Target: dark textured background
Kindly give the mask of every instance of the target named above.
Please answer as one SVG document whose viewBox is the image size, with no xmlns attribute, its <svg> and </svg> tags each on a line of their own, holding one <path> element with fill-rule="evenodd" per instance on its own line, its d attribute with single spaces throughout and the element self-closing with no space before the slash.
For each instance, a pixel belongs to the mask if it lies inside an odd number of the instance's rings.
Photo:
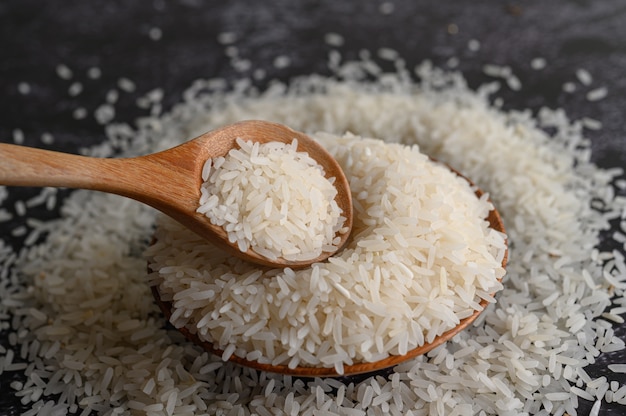
<svg viewBox="0 0 626 416">
<path fill-rule="evenodd" d="M 231 69 L 223 46 L 217 42 L 217 35 L 225 30 L 238 33 L 239 56 L 266 70 L 269 78 L 287 79 L 298 74 L 324 73 L 329 47 L 322 36 L 329 31 L 341 34 L 346 41 L 340 49 L 345 57 L 355 57 L 360 49 L 394 48 L 405 58 L 410 68 L 426 58 L 442 66 L 451 55 L 460 57 L 460 67 L 472 86 L 488 80 L 482 73 L 484 63 L 509 64 L 524 84 L 523 92 L 513 92 L 505 88 L 499 95 L 505 98 L 505 108 L 563 107 L 574 118 L 586 116 L 601 120 L 605 129 L 588 134 L 593 141 L 593 160 L 603 167 L 626 166 L 626 127 L 622 120 L 626 105 L 626 5 L 623 0 L 539 0 L 409 1 L 391 0 L 395 10 L 387 16 L 379 12 L 380 1 L 300 1 L 278 0 L 273 2 L 176 0 L 135 1 L 117 0 L 4 0 L 0 2 L 0 141 L 10 141 L 13 128 L 23 129 L 27 144 L 72 152 L 105 139 L 103 129 L 90 117 L 76 122 L 71 112 L 81 105 L 91 112 L 102 102 L 107 91 L 115 88 L 119 77 L 131 78 L 137 85 L 137 93 L 122 93 L 116 107 L 116 120 L 129 122 L 142 113 L 134 107 L 136 97 L 156 87 L 164 88 L 166 108 L 180 101 L 181 93 L 197 78 L 218 76 L 233 79 L 242 76 Z M 588 103 L 580 93 L 569 95 L 560 90 L 565 81 L 575 81 L 575 69 L 586 68 L 594 77 L 593 87 L 609 86 L 609 97 L 597 103 Z M 13 374 L 0 375 L 0 415 L 18 414 L 22 408 L 8 386 Z M 70 97 L 66 91 L 71 83 L 57 77 L 55 67 L 62 62 L 74 71 L 73 81 L 83 82 L 84 90 L 79 97 Z M 609 379 L 621 379 L 604 368 L 608 362 L 626 362 L 623 353 L 605 354 L 589 370 L 593 377 L 606 374 Z M 0 237 L 19 247 L 20 241 L 8 235 L 20 223 L 0 224 Z M 626 415 L 625 406 L 603 404 L 603 415 Z M 279 55 L 288 55 L 293 62 L 288 68 L 276 69 L 272 60 Z M 549 65 L 540 72 L 530 69 L 531 58 L 543 56 Z M 86 70 L 93 65 L 103 69 L 100 80 L 87 79 Z M 18 94 L 17 84 L 28 81 L 32 89 L 29 95 Z M 42 145 L 40 138 L 45 131 L 56 137 L 53 145 Z M 482 46 L 476 53 L 467 49 L 468 40 L 477 38 Z M 152 40 L 147 33 L 156 26 L 164 33 L 159 41 Z M 34 195 L 37 190 L 19 189 L 18 197 Z M 582 401 L 579 414 L 587 415 L 591 405 Z M 458 26 L 458 34 L 449 33 L 451 24 Z M 617 329 L 621 337 L 626 337 L 626 327 Z M 0 342 L 6 343 L 6 334 L 0 334 Z M 42 217 L 55 214 L 37 213 Z"/>
</svg>

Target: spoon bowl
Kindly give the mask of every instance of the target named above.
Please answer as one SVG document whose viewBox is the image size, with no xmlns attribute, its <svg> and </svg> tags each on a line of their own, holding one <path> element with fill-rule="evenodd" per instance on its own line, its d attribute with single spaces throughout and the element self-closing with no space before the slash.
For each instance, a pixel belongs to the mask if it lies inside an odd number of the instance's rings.
<svg viewBox="0 0 626 416">
<path fill-rule="evenodd" d="M 362 362 L 351 365 L 344 365 L 344 373 L 340 374 L 332 367 L 314 367 L 300 366 L 291 369 L 286 365 L 272 365 L 249 360 L 232 354 L 228 360 L 238 364 L 258 370 L 301 377 L 331 377 L 346 376 L 370 373 L 392 367 L 413 358 L 426 353 L 446 342 L 473 323 L 489 304 L 485 299 L 479 302 L 482 309 L 476 311 L 471 315 L 461 320 L 459 324 L 435 338 L 432 342 L 424 344 L 407 352 L 403 355 L 392 355 L 384 359 L 373 362 Z M 198 345 L 207 351 L 219 356 L 224 352 L 211 343 L 200 339 L 196 334 L 191 332 L 186 327 L 176 328 L 190 341 Z M 156 303 L 168 321 L 172 314 L 172 302 L 162 300 L 157 286 L 152 286 L 151 290 Z M 495 208 L 489 212 L 486 219 L 492 229 L 505 233 L 505 228 L 499 212 Z M 508 248 L 502 260 L 502 267 L 506 268 L 508 253 Z M 475 194 L 479 199 L 483 194 L 482 190 L 475 188 Z M 454 169 L 449 168 L 455 173 L 465 179 L 474 186 L 472 182 Z"/>
<path fill-rule="evenodd" d="M 235 147 L 237 138 L 262 143 L 275 141 L 290 143 L 297 138 L 298 151 L 307 153 L 322 166 L 327 178 L 334 177 L 337 190 L 336 201 L 346 219 L 343 227 L 348 231 L 337 235 L 341 241 L 336 245 L 339 249 L 345 244 L 350 234 L 353 213 L 351 195 L 348 182 L 339 164 L 321 145 L 306 135 L 279 124 L 254 120 L 236 123 L 211 131 L 171 149 L 149 155 L 126 159 L 94 158 L 0 143 L 0 184 L 12 186 L 45 186 L 89 189 L 117 194 L 134 199 L 156 208 L 233 255 L 262 266 L 301 268 L 326 259 L 333 252 L 324 252 L 316 258 L 302 261 L 281 259 L 269 259 L 249 249 L 245 253 L 238 249 L 237 243 L 230 242 L 226 231 L 220 226 L 215 225 L 203 214 L 196 212 L 200 200 L 203 166 L 208 159 L 224 156 Z"/>
</svg>

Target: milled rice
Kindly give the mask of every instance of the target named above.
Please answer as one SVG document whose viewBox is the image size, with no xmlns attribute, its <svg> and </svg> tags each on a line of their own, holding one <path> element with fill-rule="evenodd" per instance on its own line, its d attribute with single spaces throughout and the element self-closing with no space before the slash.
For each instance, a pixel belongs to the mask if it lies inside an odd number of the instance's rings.
<svg viewBox="0 0 626 416">
<path fill-rule="evenodd" d="M 207 160 L 202 171 L 201 195 L 197 212 L 205 215 L 213 224 L 221 227 L 226 231 L 229 241 L 236 244 L 240 251 L 245 252 L 250 249 L 270 260 L 279 258 L 296 261 L 311 260 L 319 257 L 323 252 L 336 252 L 341 238 L 337 233 L 344 234 L 348 231 L 344 226 L 345 218 L 335 199 L 338 190 L 333 185 L 335 178 L 326 179 L 323 167 L 307 153 L 297 151 L 298 143 L 295 139 L 289 144 L 279 142 L 257 143 L 237 139 L 238 148 L 230 150 L 226 156 Z"/>
<path fill-rule="evenodd" d="M 172 323 L 179 328 L 183 327 L 226 352 L 221 356 L 226 359 L 233 353 L 243 358 L 254 352 L 259 362 L 277 365 L 331 367 L 343 374 L 343 365 L 381 360 L 392 354 L 402 355 L 433 340 L 482 308 L 481 300 L 493 302 L 491 294 L 501 289 L 502 263 L 506 250 L 505 236 L 490 228 L 486 218 L 493 207 L 486 197 L 477 198 L 468 181 L 433 161 L 416 148 L 348 135 L 315 134 L 315 138 L 337 159 L 349 180 L 356 212 L 351 240 L 347 247 L 324 263 L 317 263 L 303 270 L 264 270 L 226 255 L 172 220 L 161 219 L 155 235 L 157 241 L 148 251 L 153 284 L 158 285 L 162 300 L 173 302 Z M 306 189 L 303 178 L 295 183 Z M 212 175 L 223 175 L 221 169 Z M 218 183 L 217 188 L 230 186 Z"/>
<path fill-rule="evenodd" d="M 107 132 L 126 157 L 170 147 L 185 137 L 250 116 L 269 119 L 306 132 L 324 131 L 340 135 L 350 131 L 361 136 L 385 138 L 386 142 L 418 143 L 422 151 L 462 171 L 489 194 L 504 217 L 512 252 L 502 292 L 474 326 L 426 355 L 397 366 L 389 376 L 378 375 L 346 382 L 330 379 L 305 380 L 254 371 L 220 361 L 183 340 L 177 331 L 163 329 L 163 320 L 149 294 L 142 253 L 154 222 L 154 212 L 138 204 L 115 196 L 79 191 L 64 200 L 60 219 L 47 222 L 46 241 L 17 252 L 0 240 L 1 286 L 0 324 L 9 331 L 8 344 L 0 347 L 0 371 L 20 371 L 20 382 L 2 389 L 31 407 L 30 414 L 66 412 L 108 414 L 140 411 L 155 415 L 176 414 L 380 414 L 445 415 L 575 414 L 580 397 L 594 396 L 593 413 L 606 401 L 626 404 L 626 386 L 615 385 L 606 377 L 592 379 L 584 368 L 603 352 L 624 349 L 611 324 L 600 317 L 614 297 L 617 308 L 624 305 L 624 259 L 618 251 L 596 249 L 602 231 L 610 228 L 610 221 L 625 217 L 626 200 L 614 193 L 610 183 L 622 171 L 600 169 L 590 162 L 590 149 L 579 122 L 570 120 L 562 111 L 544 109 L 536 117 L 525 111 L 502 112 L 487 104 L 492 86 L 471 92 L 459 74 L 444 73 L 426 63 L 415 70 L 422 82 L 414 83 L 408 73 L 385 75 L 364 52 L 364 62 L 338 65 L 343 81 L 312 75 L 295 81 L 289 86 L 275 84 L 259 96 L 249 93 L 246 81 L 232 86 L 231 93 L 223 94 L 222 83 L 199 81 L 185 94 L 185 101 L 167 115 L 143 119 L 135 130 L 123 125 L 109 126 Z M 93 155 L 111 155 L 113 146 L 103 145 L 85 151 Z M 158 112 L 158 101 L 151 95 L 140 102 Z M 354 78 L 373 75 L 379 82 L 361 83 Z"/>
</svg>

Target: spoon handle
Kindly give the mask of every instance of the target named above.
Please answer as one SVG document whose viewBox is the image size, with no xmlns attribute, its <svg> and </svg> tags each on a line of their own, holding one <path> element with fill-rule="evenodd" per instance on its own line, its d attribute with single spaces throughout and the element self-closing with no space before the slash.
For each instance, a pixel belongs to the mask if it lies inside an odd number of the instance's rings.
<svg viewBox="0 0 626 416">
<path fill-rule="evenodd" d="M 170 166 L 154 155 L 134 158 L 118 159 L 89 157 L 9 144 L 0 144 L 0 185 L 16 186 L 61 187 L 95 190 L 125 196 L 142 202 L 167 212 L 178 202 L 167 192 L 163 192 L 164 179 L 177 184 L 176 191 L 187 186 L 191 189 L 195 184 L 189 182 L 193 176 L 184 168 Z"/>
<path fill-rule="evenodd" d="M 100 190 L 102 183 L 106 181 L 108 160 L 95 158 L 9 144 L 0 144 L 0 184 L 10 186 L 57 187 L 80 188 Z M 94 172 L 102 173 L 98 180 Z"/>
</svg>

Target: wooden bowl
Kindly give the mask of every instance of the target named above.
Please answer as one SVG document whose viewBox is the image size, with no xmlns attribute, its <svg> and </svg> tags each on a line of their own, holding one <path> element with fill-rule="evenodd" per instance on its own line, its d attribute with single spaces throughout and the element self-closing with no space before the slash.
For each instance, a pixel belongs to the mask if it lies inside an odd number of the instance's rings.
<svg viewBox="0 0 626 416">
<path fill-rule="evenodd" d="M 265 364 L 239 357 L 232 354 L 229 360 L 238 364 L 258 370 L 301 377 L 334 377 L 354 375 L 373 372 L 389 368 L 404 362 L 410 359 L 428 352 L 446 342 L 473 323 L 481 313 L 490 303 L 483 299 L 480 304 L 483 309 L 479 311 L 475 311 L 472 315 L 461 320 L 457 326 L 438 336 L 431 342 L 410 350 L 406 355 L 392 355 L 384 359 L 373 362 L 363 362 L 350 365 L 344 365 L 344 374 L 338 374 L 334 368 L 299 366 L 293 369 L 285 365 L 277 365 Z M 183 327 L 178 329 L 187 339 L 216 355 L 221 356 L 223 351 L 215 347 L 209 342 L 201 340 L 196 334 L 191 333 L 187 328 Z M 152 293 L 157 304 L 168 321 L 172 313 L 172 303 L 161 300 L 157 286 L 152 286 Z M 505 229 L 502 219 L 498 211 L 494 208 L 489 214 L 487 218 L 491 228 L 504 233 Z M 502 267 L 506 268 L 508 256 L 508 247 L 502 262 Z M 473 185 L 471 181 L 455 170 L 450 168 L 454 172 L 465 179 Z M 475 193 L 480 198 L 484 193 L 478 188 Z"/>
</svg>

